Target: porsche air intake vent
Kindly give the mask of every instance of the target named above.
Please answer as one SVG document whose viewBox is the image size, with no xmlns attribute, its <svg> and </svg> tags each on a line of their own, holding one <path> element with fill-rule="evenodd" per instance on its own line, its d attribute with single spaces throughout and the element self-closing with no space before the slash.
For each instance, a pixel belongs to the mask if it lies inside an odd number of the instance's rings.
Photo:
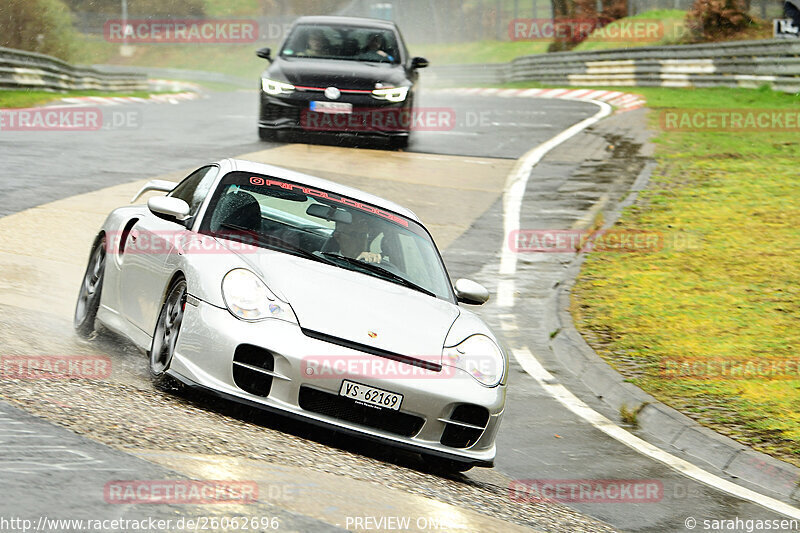
<svg viewBox="0 0 800 533">
<path fill-rule="evenodd" d="M 241 389 L 247 392 L 258 396 L 265 397 L 269 395 L 273 379 L 274 363 L 274 355 L 267 350 L 252 345 L 242 344 L 236 348 L 233 360 L 233 378 L 236 385 Z"/>
<path fill-rule="evenodd" d="M 483 433 L 489 420 L 489 411 L 485 408 L 480 406 L 468 404 L 463 404 L 456 407 L 450 417 L 445 419 L 439 419 L 446 424 L 440 441 L 443 445 L 456 448 L 467 448 L 475 444 Z"/>
</svg>

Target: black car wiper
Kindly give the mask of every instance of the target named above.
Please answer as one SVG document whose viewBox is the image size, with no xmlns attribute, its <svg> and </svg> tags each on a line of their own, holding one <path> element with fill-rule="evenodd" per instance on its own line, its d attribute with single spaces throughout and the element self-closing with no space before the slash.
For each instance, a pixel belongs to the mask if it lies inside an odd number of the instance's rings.
<svg viewBox="0 0 800 533">
<path fill-rule="evenodd" d="M 323 252 L 322 255 L 346 262 L 359 268 L 363 268 L 384 277 L 389 281 L 405 286 L 433 297 L 437 297 L 436 294 L 427 289 L 416 284 L 409 280 L 375 264 L 334 253 L 328 252 Z"/>
</svg>

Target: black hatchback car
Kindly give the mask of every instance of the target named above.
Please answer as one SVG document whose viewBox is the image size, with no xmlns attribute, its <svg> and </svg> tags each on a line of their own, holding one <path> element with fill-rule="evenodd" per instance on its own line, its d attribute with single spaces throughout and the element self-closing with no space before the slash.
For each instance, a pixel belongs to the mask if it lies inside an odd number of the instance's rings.
<svg viewBox="0 0 800 533">
<path fill-rule="evenodd" d="M 407 145 L 414 118 L 414 91 L 418 76 L 417 69 L 426 67 L 429 63 L 423 57 L 410 58 L 397 25 L 390 21 L 348 17 L 317 16 L 299 18 L 291 28 L 277 55 L 273 57 L 269 47 L 258 50 L 257 55 L 271 62 L 261 77 L 259 133 L 262 140 L 272 140 L 280 130 L 353 134 L 387 137 L 394 146 L 403 147 Z"/>
</svg>

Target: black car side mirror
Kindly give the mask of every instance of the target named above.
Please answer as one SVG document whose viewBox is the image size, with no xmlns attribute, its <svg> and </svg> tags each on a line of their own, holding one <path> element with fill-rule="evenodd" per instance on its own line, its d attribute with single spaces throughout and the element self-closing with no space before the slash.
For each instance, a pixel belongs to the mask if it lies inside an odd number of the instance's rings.
<svg viewBox="0 0 800 533">
<path fill-rule="evenodd" d="M 429 61 L 426 59 L 422 57 L 414 57 L 412 60 L 411 64 L 411 68 L 414 69 L 418 69 L 425 68 L 429 66 Z"/>
<path fill-rule="evenodd" d="M 272 61 L 271 54 L 271 50 L 269 47 L 265 47 L 257 50 L 256 55 L 261 58 L 265 59 L 269 61 Z"/>
</svg>

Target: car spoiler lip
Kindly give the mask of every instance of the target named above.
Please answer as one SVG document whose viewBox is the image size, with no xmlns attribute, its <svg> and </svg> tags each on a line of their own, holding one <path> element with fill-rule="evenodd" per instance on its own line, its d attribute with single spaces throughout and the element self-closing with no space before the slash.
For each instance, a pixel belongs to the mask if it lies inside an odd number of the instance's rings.
<svg viewBox="0 0 800 533">
<path fill-rule="evenodd" d="M 152 191 L 171 192 L 179 183 L 165 180 L 151 180 L 144 185 L 133 197 L 129 203 L 132 203 L 139 199 L 144 193 Z"/>
</svg>

